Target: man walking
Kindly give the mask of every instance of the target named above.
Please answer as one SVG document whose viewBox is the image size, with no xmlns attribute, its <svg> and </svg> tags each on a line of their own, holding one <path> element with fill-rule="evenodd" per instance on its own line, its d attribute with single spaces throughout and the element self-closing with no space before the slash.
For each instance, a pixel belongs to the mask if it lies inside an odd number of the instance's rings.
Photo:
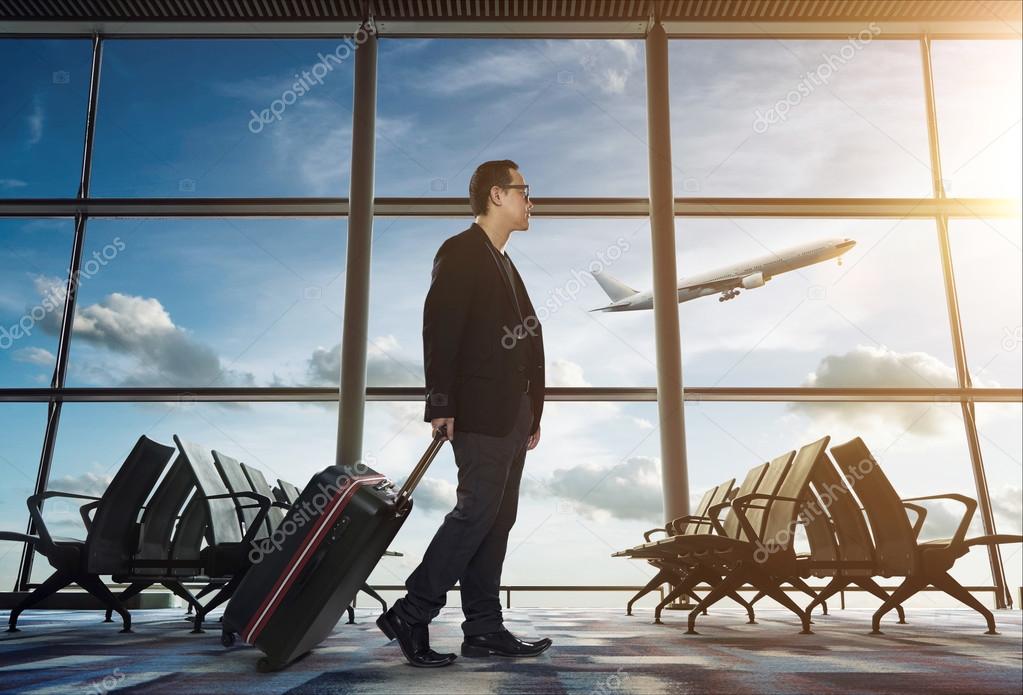
<svg viewBox="0 0 1023 695">
<path fill-rule="evenodd" d="M 551 640 L 525 641 L 511 634 L 503 625 L 499 589 L 509 532 L 515 522 L 520 484 L 526 452 L 539 444 L 545 385 L 542 331 L 522 280 L 504 249 L 512 232 L 528 230 L 530 209 L 529 188 L 513 160 L 498 160 L 482 163 L 473 174 L 468 191 L 475 221 L 468 229 L 446 240 L 435 255 L 431 285 L 424 304 L 423 331 L 426 390 L 425 420 L 443 431 L 452 446 L 458 471 L 457 503 L 434 536 L 420 564 L 406 581 L 407 593 L 376 621 L 388 638 L 397 639 L 406 658 L 414 666 L 433 667 L 450 665 L 457 655 L 436 653 L 429 645 L 428 624 L 446 604 L 446 592 L 459 581 L 464 615 L 462 656 L 536 656 L 551 646 Z"/>
</svg>

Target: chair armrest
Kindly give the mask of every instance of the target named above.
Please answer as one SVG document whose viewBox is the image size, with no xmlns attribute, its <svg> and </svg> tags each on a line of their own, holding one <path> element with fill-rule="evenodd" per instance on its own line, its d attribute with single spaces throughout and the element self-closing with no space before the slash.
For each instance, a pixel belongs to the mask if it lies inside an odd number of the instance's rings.
<svg viewBox="0 0 1023 695">
<path fill-rule="evenodd" d="M 241 541 L 242 544 L 249 545 L 252 541 L 259 528 L 263 523 L 271 505 L 268 497 L 249 491 L 243 491 L 244 492 L 218 494 L 216 495 L 203 496 L 206 500 L 217 499 L 230 498 L 234 499 L 243 498 L 251 499 L 257 502 L 260 510 L 253 521 L 246 530 L 246 532 Z M 249 508 L 258 505 L 243 505 L 243 508 Z"/>
<path fill-rule="evenodd" d="M 48 547 L 53 547 L 53 541 L 43 518 L 41 507 L 44 500 L 56 497 L 100 501 L 99 497 L 52 490 L 30 496 L 25 500 L 33 526 L 39 535 L 38 542 Z"/>
<path fill-rule="evenodd" d="M 23 542 L 32 545 L 39 541 L 39 537 L 29 535 L 15 532 L 8 532 L 0 531 L 0 541 Z"/>
<path fill-rule="evenodd" d="M 955 534 L 950 542 L 946 547 L 952 547 L 963 543 L 970 524 L 975 513 L 977 505 L 976 500 L 964 495 L 953 493 L 942 494 L 902 499 L 903 503 L 908 502 L 946 499 L 959 502 L 965 506 L 963 515 Z"/>
<path fill-rule="evenodd" d="M 91 531 L 92 518 L 88 514 L 96 509 L 97 509 L 100 503 L 100 500 L 96 500 L 80 507 L 79 511 L 84 525 L 87 532 Z"/>
<path fill-rule="evenodd" d="M 909 510 L 913 511 L 917 515 L 913 526 L 914 537 L 918 539 L 928 512 L 927 511 L 926 507 L 907 502 L 903 502 L 903 505 Z"/>
<path fill-rule="evenodd" d="M 651 536 L 655 533 L 663 533 L 667 536 L 673 535 L 665 528 L 661 528 L 657 528 L 651 529 L 643 533 L 644 540 L 647 542 L 651 542 Z"/>
<path fill-rule="evenodd" d="M 727 501 L 714 505 L 707 509 L 707 519 L 709 519 L 713 529 L 718 535 L 723 536 L 727 535 L 721 522 L 718 517 L 722 509 L 731 507 L 731 501 Z"/>
<path fill-rule="evenodd" d="M 754 530 L 745 513 L 745 510 L 753 500 L 761 500 L 788 501 L 796 503 L 803 503 L 802 499 L 776 495 L 770 495 L 762 493 L 752 493 L 734 498 L 729 504 L 737 515 L 741 526 L 749 539 L 753 542 L 758 544 L 762 544 L 759 534 Z"/>
</svg>

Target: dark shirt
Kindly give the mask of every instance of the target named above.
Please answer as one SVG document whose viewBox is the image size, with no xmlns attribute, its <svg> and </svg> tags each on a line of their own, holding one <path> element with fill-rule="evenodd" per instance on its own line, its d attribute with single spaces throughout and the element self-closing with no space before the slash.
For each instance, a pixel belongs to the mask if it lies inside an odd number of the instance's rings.
<svg viewBox="0 0 1023 695">
<path fill-rule="evenodd" d="M 520 289 L 515 280 L 515 276 L 510 259 L 506 253 L 499 252 L 485 233 L 485 239 L 495 258 L 501 261 L 500 265 L 506 276 L 509 284 L 513 289 L 513 298 L 517 315 L 521 323 L 511 328 L 514 335 L 519 338 L 513 348 L 519 364 L 526 368 L 533 364 L 534 359 L 532 343 L 528 330 L 534 326 L 533 321 L 527 321 L 521 307 L 528 305 L 524 293 L 524 289 Z"/>
</svg>

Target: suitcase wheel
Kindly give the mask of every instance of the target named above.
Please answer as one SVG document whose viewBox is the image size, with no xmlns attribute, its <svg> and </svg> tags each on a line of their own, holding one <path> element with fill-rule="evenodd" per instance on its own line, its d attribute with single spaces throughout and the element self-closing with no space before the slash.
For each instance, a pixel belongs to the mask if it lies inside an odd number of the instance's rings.
<svg viewBox="0 0 1023 695">
<path fill-rule="evenodd" d="M 225 647 L 231 647 L 236 642 L 235 633 L 225 630 L 221 634 L 221 644 Z"/>
<path fill-rule="evenodd" d="M 257 672 L 264 673 L 274 672 L 280 670 L 281 666 L 277 665 L 267 657 L 263 656 L 256 662 Z"/>
</svg>

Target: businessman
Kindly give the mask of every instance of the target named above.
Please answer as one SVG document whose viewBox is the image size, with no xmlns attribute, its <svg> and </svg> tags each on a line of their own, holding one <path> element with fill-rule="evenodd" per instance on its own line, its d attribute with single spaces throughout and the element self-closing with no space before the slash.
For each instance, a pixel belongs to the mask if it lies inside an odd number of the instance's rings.
<svg viewBox="0 0 1023 695">
<path fill-rule="evenodd" d="M 521 278 L 505 251 L 511 232 L 528 230 L 531 205 L 529 189 L 515 161 L 503 160 L 481 163 L 470 180 L 469 195 L 475 221 L 468 229 L 444 241 L 434 259 L 431 285 L 424 303 L 423 335 L 426 388 L 425 420 L 431 422 L 434 432 L 442 428 L 453 449 L 458 470 L 457 502 L 428 546 L 422 561 L 406 581 L 407 593 L 376 621 L 388 638 L 397 639 L 405 657 L 413 666 L 436 667 L 452 664 L 455 653 L 440 654 L 429 647 L 428 625 L 446 604 L 446 592 L 459 582 L 463 614 L 461 655 L 469 657 L 525 657 L 539 655 L 551 645 L 551 640 L 526 641 L 513 635 L 503 625 L 499 589 L 509 532 L 516 518 L 520 483 L 526 452 L 538 446 L 545 388 L 542 331 Z"/>
</svg>

